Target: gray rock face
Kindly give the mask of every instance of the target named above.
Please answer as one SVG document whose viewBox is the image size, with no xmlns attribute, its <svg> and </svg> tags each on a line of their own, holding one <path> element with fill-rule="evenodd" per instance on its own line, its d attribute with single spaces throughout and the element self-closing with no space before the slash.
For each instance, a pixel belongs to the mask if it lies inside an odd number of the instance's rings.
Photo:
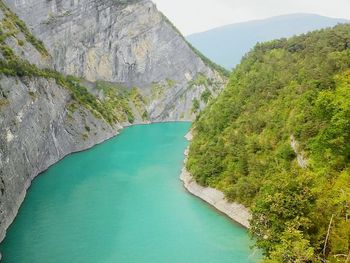
<svg viewBox="0 0 350 263">
<path fill-rule="evenodd" d="M 38 78 L 19 78 L 2 76 L 0 80 L 0 98 L 2 102 L 0 109 L 0 198 L 0 240 L 4 239 L 5 231 L 15 216 L 20 205 L 24 198 L 26 190 L 34 177 L 65 156 L 70 153 L 86 149 L 115 135 L 121 127 L 120 125 L 110 126 L 100 119 L 95 118 L 89 111 L 81 107 L 70 113 L 67 108 L 72 99 L 68 91 L 57 85 L 55 81 Z"/>
<path fill-rule="evenodd" d="M 171 89 L 165 89 L 161 97 L 151 102 L 148 109 L 152 121 L 185 119 L 190 121 L 195 115 L 191 112 L 193 99 L 199 97 L 206 87 L 213 92 L 213 88 L 217 89 L 222 87 L 224 80 L 218 73 L 206 66 L 200 58 L 196 55 L 183 38 L 163 15 L 157 10 L 155 5 L 149 0 L 132 1 L 98 0 L 55 0 L 51 1 L 43 0 L 5 0 L 13 8 L 32 30 L 35 36 L 42 40 L 52 55 L 55 69 L 63 73 L 78 76 L 93 82 L 97 80 L 101 80 L 123 84 L 129 87 L 136 86 L 148 94 L 155 83 L 164 83 L 167 79 L 173 82 Z M 200 72 L 213 81 L 215 86 L 193 86 L 189 90 L 188 83 L 197 77 Z"/>
<path fill-rule="evenodd" d="M 158 12 L 154 4 L 148 0 L 132 1 L 110 0 L 4 0 L 25 22 L 33 33 L 45 43 L 50 55 L 44 57 L 23 35 L 22 31 L 8 36 L 5 43 L 17 57 L 26 60 L 40 68 L 49 68 L 86 79 L 86 83 L 90 83 L 88 89 L 92 94 L 102 100 L 107 95 L 95 88 L 94 82 L 98 80 L 120 84 L 130 88 L 137 86 L 143 98 L 141 103 L 129 101 L 129 105 L 137 123 L 152 121 L 191 120 L 195 117 L 194 111 L 199 110 L 205 106 L 204 91 L 215 96 L 223 87 L 225 79 L 216 71 L 205 65 L 163 15 Z M 0 74 L 0 242 L 5 236 L 6 230 L 15 217 L 33 178 L 70 153 L 87 149 L 117 134 L 122 127 L 131 123 L 120 123 L 108 124 L 103 118 L 99 118 L 82 106 L 70 107 L 74 101 L 70 92 L 53 80 L 39 77 L 11 77 Z M 147 121 L 141 116 L 144 110 L 148 113 Z M 0 20 L 4 20 L 4 13 L 0 10 Z M 0 51 L 0 60 L 5 58 Z"/>
</svg>

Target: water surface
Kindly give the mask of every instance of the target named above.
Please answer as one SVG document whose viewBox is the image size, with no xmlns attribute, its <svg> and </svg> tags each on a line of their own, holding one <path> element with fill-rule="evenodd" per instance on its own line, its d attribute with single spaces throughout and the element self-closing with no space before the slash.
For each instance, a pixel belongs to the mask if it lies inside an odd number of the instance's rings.
<svg viewBox="0 0 350 263">
<path fill-rule="evenodd" d="M 187 193 L 179 180 L 179 176 L 187 143 L 183 137 L 189 129 L 190 123 L 165 123 L 142 126 L 136 126 L 125 129 L 119 136 L 87 151 L 71 155 L 53 166 L 34 181 L 15 221 L 11 227 L 5 240 L 1 245 L 4 263 L 12 262 L 19 263 L 94 262 L 116 262 L 131 263 L 135 262 L 198 263 L 235 262 L 240 263 L 257 262 L 255 254 L 250 248 L 251 242 L 245 230 L 217 212 L 205 203 Z"/>
</svg>

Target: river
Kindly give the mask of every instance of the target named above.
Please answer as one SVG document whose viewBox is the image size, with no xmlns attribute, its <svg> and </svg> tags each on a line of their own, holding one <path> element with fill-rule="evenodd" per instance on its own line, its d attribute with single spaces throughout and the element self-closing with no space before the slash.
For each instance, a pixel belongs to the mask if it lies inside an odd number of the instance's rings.
<svg viewBox="0 0 350 263">
<path fill-rule="evenodd" d="M 35 179 L 16 218 L 0 248 L 3 257 L 2 262 L 27 263 L 95 262 L 152 263 L 162 262 L 171 263 L 223 263 L 227 262 L 248 263 L 257 262 L 258 254 L 250 248 L 252 244 L 245 229 L 230 220 L 199 199 L 186 192 L 179 178 L 184 157 L 183 153 L 188 144 L 184 137 L 191 124 L 181 122 L 134 126 L 124 129 L 120 135 L 87 151 L 68 156 Z"/>
</svg>

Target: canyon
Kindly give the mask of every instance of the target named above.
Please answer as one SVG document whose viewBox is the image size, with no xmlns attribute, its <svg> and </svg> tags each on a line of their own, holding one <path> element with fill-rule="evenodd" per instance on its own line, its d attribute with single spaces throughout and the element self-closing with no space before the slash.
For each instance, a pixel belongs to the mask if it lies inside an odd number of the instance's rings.
<svg viewBox="0 0 350 263">
<path fill-rule="evenodd" d="M 7 229 L 14 219 L 32 181 L 36 176 L 70 153 L 85 150 L 118 134 L 123 127 L 135 124 L 156 122 L 194 120 L 196 115 L 207 103 L 207 96 L 215 97 L 220 93 L 226 81 L 225 71 L 213 64 L 188 44 L 179 32 L 151 1 L 146 0 L 136 1 L 93 0 L 73 1 L 48 1 L 44 0 L 16 1 L 7 0 L 0 2 L 1 37 L 0 118 L 0 240 L 4 239 Z"/>
</svg>

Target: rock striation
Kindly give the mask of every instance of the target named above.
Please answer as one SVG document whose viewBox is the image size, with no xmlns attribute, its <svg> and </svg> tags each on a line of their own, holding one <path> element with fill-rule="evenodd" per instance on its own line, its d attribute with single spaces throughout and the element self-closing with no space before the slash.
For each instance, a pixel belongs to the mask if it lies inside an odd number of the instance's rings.
<svg viewBox="0 0 350 263">
<path fill-rule="evenodd" d="M 194 116 L 192 109 L 194 99 L 200 99 L 202 93 L 207 89 L 215 95 L 222 87 L 224 79 L 220 74 L 205 63 L 188 44 L 182 36 L 163 14 L 159 12 L 154 4 L 148 0 L 129 1 L 113 0 L 82 0 L 78 1 L 64 0 L 27 0 L 21 1 L 5 0 L 27 24 L 37 38 L 43 41 L 53 58 L 53 67 L 61 73 L 77 76 L 92 82 L 99 80 L 117 83 L 130 87 L 138 87 L 150 102 L 146 107 L 151 121 L 191 120 Z M 200 108 L 204 108 L 204 103 L 200 103 Z"/>
<path fill-rule="evenodd" d="M 111 127 L 104 121 L 93 116 L 91 112 L 83 107 L 80 107 L 70 115 L 67 109 L 68 103 L 72 100 L 68 91 L 57 85 L 54 81 L 41 78 L 27 79 L 2 76 L 0 80 L 1 91 L 10 103 L 6 106 L 1 108 L 0 123 L 0 229 L 0 241 L 4 238 L 6 230 L 16 215 L 17 211 L 25 196 L 26 191 L 34 177 L 65 156 L 70 153 L 83 150 L 114 136 L 122 126 L 117 124 Z"/>
</svg>

